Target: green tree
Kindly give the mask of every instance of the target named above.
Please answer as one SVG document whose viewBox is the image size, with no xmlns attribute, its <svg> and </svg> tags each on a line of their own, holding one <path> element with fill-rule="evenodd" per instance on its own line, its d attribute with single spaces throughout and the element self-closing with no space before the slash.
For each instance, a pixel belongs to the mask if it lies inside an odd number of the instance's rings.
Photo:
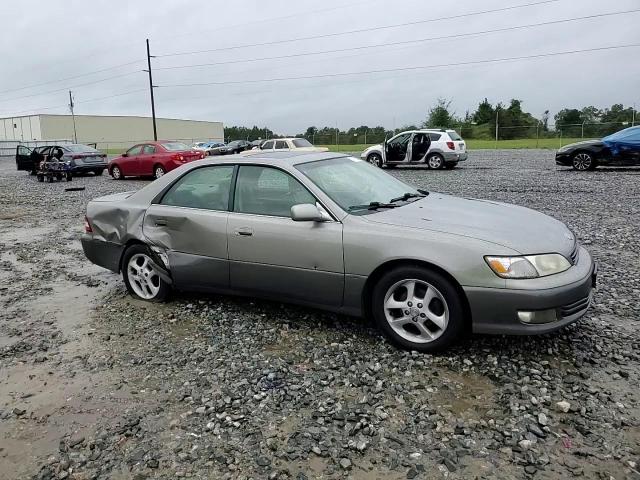
<svg viewBox="0 0 640 480">
<path fill-rule="evenodd" d="M 491 124 L 492 122 L 495 123 L 495 116 L 496 112 L 493 106 L 489 102 L 486 97 L 478 106 L 477 110 L 472 116 L 474 122 L 479 125 Z"/>
<path fill-rule="evenodd" d="M 440 128 L 451 128 L 455 126 L 456 120 L 453 113 L 450 113 L 451 101 L 439 97 L 436 103 L 429 111 L 428 119 L 422 124 L 423 127 Z"/>
</svg>

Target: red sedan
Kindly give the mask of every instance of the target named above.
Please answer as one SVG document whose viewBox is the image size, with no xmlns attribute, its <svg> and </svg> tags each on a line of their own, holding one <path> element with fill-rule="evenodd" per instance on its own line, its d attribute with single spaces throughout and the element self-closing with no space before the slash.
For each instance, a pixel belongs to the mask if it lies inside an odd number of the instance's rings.
<svg viewBox="0 0 640 480">
<path fill-rule="evenodd" d="M 185 163 L 205 158 L 204 152 L 195 151 L 183 143 L 168 141 L 156 141 L 135 145 L 120 156 L 111 160 L 108 165 L 108 170 L 112 177 L 117 180 L 122 179 L 127 176 L 151 176 L 157 178 Z"/>
</svg>

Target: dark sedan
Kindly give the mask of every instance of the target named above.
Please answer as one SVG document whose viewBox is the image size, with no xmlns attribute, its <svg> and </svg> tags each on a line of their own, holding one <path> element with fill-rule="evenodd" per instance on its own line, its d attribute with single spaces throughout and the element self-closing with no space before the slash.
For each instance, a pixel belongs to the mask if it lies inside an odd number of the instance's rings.
<svg viewBox="0 0 640 480">
<path fill-rule="evenodd" d="M 234 154 L 242 152 L 246 150 L 250 150 L 252 148 L 252 144 L 245 140 L 238 140 L 230 142 L 226 145 L 228 154 Z"/>
<path fill-rule="evenodd" d="M 576 170 L 583 171 L 592 170 L 599 166 L 640 166 L 640 126 L 635 126 L 619 131 L 600 140 L 590 140 L 567 145 L 559 149 L 556 154 L 556 165 L 571 166 Z"/>
<path fill-rule="evenodd" d="M 92 172 L 96 175 L 101 175 L 107 167 L 107 155 L 90 146 L 81 144 L 71 144 L 59 145 L 51 144 L 32 148 L 23 145 L 19 145 L 16 150 L 16 160 L 17 170 L 24 170 L 29 171 L 32 175 L 36 173 L 39 164 L 44 160 L 57 156 L 66 164 L 68 171 L 75 175 Z"/>
</svg>

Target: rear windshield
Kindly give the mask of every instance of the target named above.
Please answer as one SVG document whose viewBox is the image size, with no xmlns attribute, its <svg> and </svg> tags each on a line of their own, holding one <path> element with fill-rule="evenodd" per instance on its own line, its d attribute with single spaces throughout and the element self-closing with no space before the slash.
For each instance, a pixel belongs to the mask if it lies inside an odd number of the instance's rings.
<svg viewBox="0 0 640 480">
<path fill-rule="evenodd" d="M 300 139 L 293 139 L 292 141 L 295 147 L 299 148 L 312 147 L 314 146 L 307 140 L 302 138 Z"/>
<path fill-rule="evenodd" d="M 67 145 L 63 146 L 63 149 L 67 150 L 74 153 L 95 153 L 99 151 L 94 148 L 86 145 L 77 144 L 73 144 L 71 145 Z"/>
<path fill-rule="evenodd" d="M 162 143 L 161 145 L 167 150 L 172 151 L 181 151 L 190 150 L 188 146 L 185 144 L 177 142 L 170 142 L 166 143 Z"/>
<path fill-rule="evenodd" d="M 450 136 L 451 140 L 456 141 L 462 140 L 462 138 L 454 131 L 447 131 L 448 135 Z"/>
</svg>

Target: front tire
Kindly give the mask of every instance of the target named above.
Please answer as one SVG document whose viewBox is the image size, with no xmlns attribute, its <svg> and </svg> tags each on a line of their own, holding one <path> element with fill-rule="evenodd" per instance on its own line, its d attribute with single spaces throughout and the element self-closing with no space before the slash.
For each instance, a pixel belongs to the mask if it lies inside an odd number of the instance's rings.
<svg viewBox="0 0 640 480">
<path fill-rule="evenodd" d="M 95 170 L 94 173 L 95 176 L 100 176 L 102 175 L 104 170 L 102 169 L 97 169 L 99 170 Z"/>
<path fill-rule="evenodd" d="M 572 159 L 572 166 L 575 170 L 580 171 L 594 170 L 596 166 L 596 162 L 594 157 L 592 153 L 586 152 L 577 152 Z"/>
<path fill-rule="evenodd" d="M 435 154 L 430 154 L 427 158 L 426 162 L 430 169 L 441 169 L 444 167 L 445 161 L 444 163 L 444 159 L 441 154 L 433 153 Z"/>
<path fill-rule="evenodd" d="M 367 157 L 367 161 L 371 164 L 381 169 L 383 164 L 381 155 L 380 155 L 376 153 L 372 153 Z"/>
<path fill-rule="evenodd" d="M 116 180 L 120 180 L 124 178 L 124 177 L 120 168 L 121 167 L 115 166 L 114 165 L 111 169 L 110 173 L 113 179 Z"/>
<path fill-rule="evenodd" d="M 129 293 L 135 298 L 152 302 L 161 302 L 165 300 L 170 292 L 170 287 L 159 275 L 152 265 L 160 262 L 150 250 L 146 246 L 137 244 L 130 247 L 126 250 L 122 260 L 122 274 L 125 285 Z"/>
<path fill-rule="evenodd" d="M 377 326 L 391 342 L 402 349 L 419 351 L 424 353 L 443 350 L 456 341 L 464 332 L 464 319 L 465 315 L 462 300 L 457 290 L 449 280 L 439 273 L 426 268 L 408 266 L 395 268 L 386 273 L 373 288 L 371 310 Z"/>
</svg>

